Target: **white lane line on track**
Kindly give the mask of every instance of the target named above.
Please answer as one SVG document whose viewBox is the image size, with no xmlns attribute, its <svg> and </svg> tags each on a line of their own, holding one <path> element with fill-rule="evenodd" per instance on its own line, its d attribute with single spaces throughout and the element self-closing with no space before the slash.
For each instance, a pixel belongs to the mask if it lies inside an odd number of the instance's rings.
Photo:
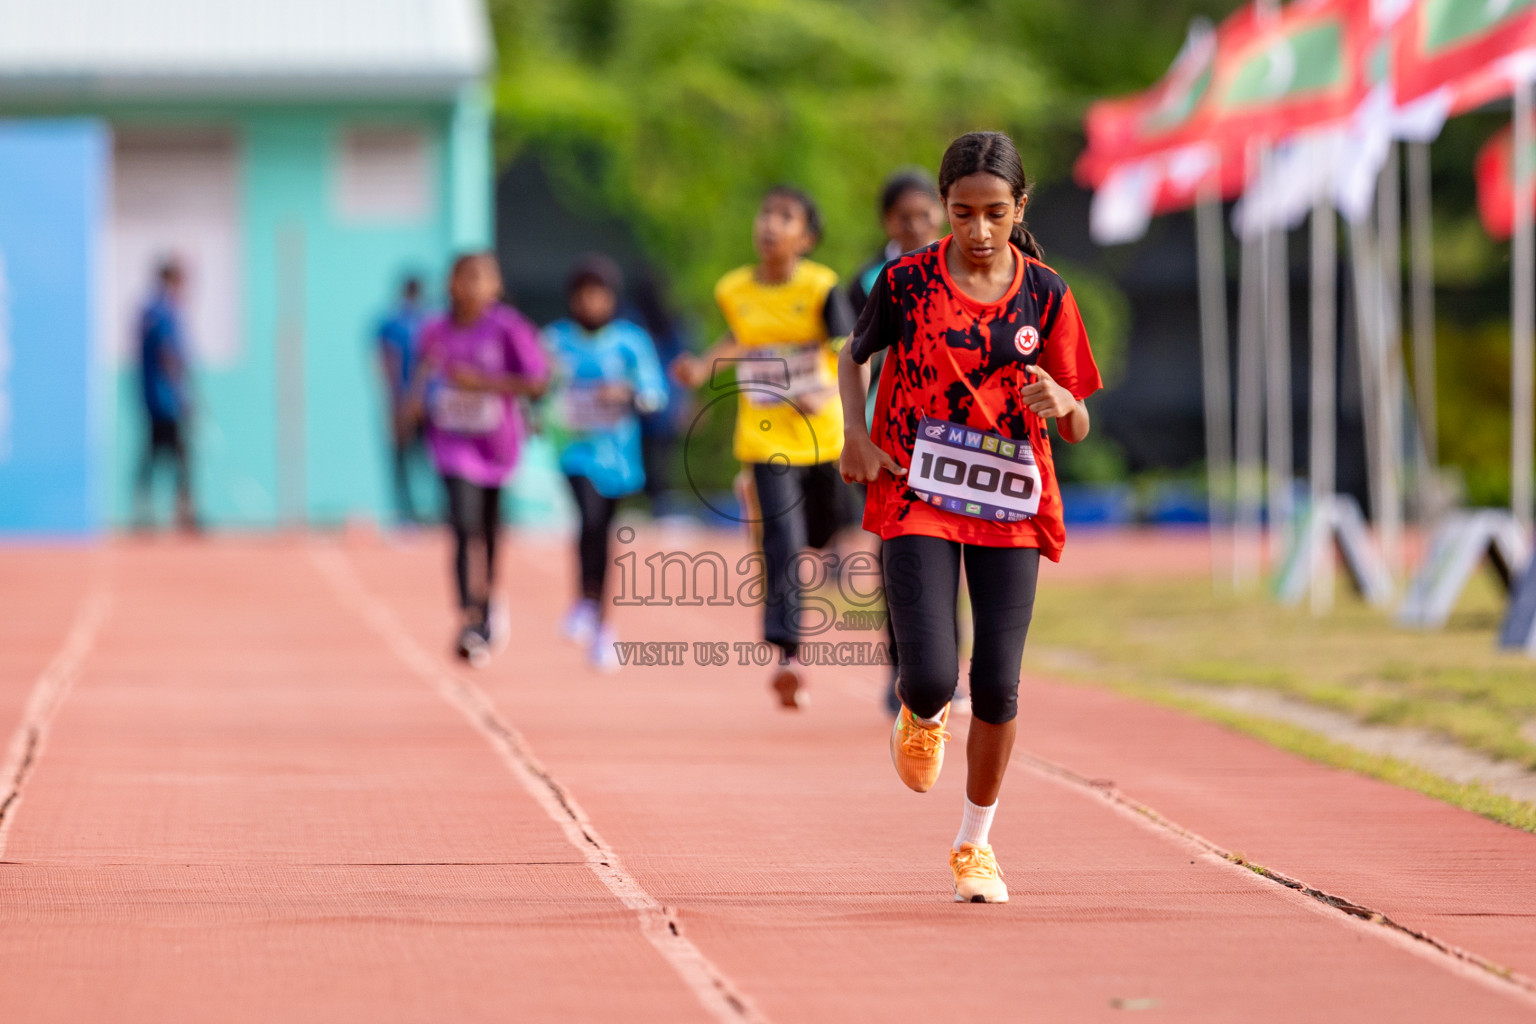
<svg viewBox="0 0 1536 1024">
<path fill-rule="evenodd" d="M 1514 998 L 1529 1006 L 1536 1006 L 1536 982 L 1482 956 L 1395 921 L 1383 913 L 1322 890 L 1268 868 L 1251 863 L 1201 835 L 1165 817 L 1154 808 L 1117 789 L 1112 783 L 1087 778 L 1055 762 L 1016 749 L 1010 760 L 1034 774 L 1070 788 L 1085 789 L 1102 797 L 1116 812 L 1161 835 L 1182 841 L 1207 860 L 1215 861 L 1232 870 L 1255 874 L 1306 899 L 1306 905 L 1329 917 L 1389 943 L 1468 980 Z"/>
<path fill-rule="evenodd" d="M 394 655 L 419 676 L 486 738 L 516 780 L 562 831 L 569 843 L 583 855 L 590 870 L 623 906 L 635 913 L 643 935 L 671 966 L 713 1019 L 732 1024 L 767 1024 L 767 1020 L 734 985 L 691 941 L 681 934 L 676 917 L 645 890 L 624 867 L 616 852 L 602 839 L 577 801 L 537 760 L 521 734 L 499 714 L 492 702 L 477 685 L 445 669 L 440 661 L 409 636 L 400 620 L 382 599 L 370 592 L 342 553 L 334 547 L 316 545 L 311 548 L 312 560 L 344 606 L 358 616 L 376 633 Z"/>
<path fill-rule="evenodd" d="M 4 760 L 0 767 L 0 817 L 0 858 L 3 858 L 10 830 L 22 799 L 25 782 L 37 765 L 52 720 L 66 698 L 110 613 L 112 601 L 104 587 L 97 585 L 82 600 L 63 644 L 34 682 L 21 718 L 7 748 Z"/>
</svg>

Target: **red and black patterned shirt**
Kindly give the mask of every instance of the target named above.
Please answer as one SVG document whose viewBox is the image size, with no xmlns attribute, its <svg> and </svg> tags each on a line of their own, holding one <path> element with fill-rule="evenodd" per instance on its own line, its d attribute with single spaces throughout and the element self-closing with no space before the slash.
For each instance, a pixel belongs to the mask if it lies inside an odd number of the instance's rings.
<svg viewBox="0 0 1536 1024">
<path fill-rule="evenodd" d="M 945 264 L 951 236 L 889 262 L 877 279 L 851 339 L 852 357 L 862 365 L 877 351 L 892 349 L 881 375 L 871 434 L 873 441 L 903 466 L 908 466 L 923 415 L 1030 442 L 1043 480 L 1038 514 L 1020 522 L 999 522 L 949 512 L 920 499 L 899 479 L 884 471 L 868 490 L 863 526 L 882 537 L 915 534 L 992 547 L 1037 547 L 1051 560 L 1059 560 L 1065 539 L 1060 490 L 1057 484 L 1046 423 L 1023 404 L 1019 391 L 1032 380 L 1025 367 L 1037 362 L 1079 401 L 1103 386 L 1077 306 L 1066 284 L 1052 269 L 1014 249 L 1017 270 L 1007 292 L 994 303 L 981 303 L 957 288 Z"/>
</svg>

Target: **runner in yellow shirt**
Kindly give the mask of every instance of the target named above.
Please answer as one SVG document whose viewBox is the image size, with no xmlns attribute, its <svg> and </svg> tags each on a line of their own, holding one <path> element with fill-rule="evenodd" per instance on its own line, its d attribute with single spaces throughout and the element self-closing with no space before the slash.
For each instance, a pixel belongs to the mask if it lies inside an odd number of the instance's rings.
<svg viewBox="0 0 1536 1024">
<path fill-rule="evenodd" d="M 835 271 L 804 258 L 820 240 L 822 224 L 815 202 L 799 189 L 781 185 L 767 192 L 752 225 L 758 263 L 728 272 L 716 286 L 716 298 L 729 328 L 729 334 L 702 356 L 681 356 L 673 365 L 679 381 L 697 389 L 728 370 L 735 371 L 739 402 L 733 450 L 755 485 L 765 569 L 764 639 L 782 650 L 771 684 L 784 708 L 802 707 L 804 678 L 797 652 L 804 627 L 803 598 L 794 563 L 804 548 L 824 548 L 849 518 L 848 494 L 837 467 L 843 440 L 843 413 L 837 398 L 836 351 L 853 326 Z"/>
</svg>

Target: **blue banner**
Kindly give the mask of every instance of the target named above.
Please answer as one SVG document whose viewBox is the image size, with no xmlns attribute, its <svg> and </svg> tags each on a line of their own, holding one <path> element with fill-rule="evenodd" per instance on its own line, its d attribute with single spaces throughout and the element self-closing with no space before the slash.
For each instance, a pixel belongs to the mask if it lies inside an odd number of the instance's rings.
<svg viewBox="0 0 1536 1024">
<path fill-rule="evenodd" d="M 96 354 L 96 327 L 110 151 L 108 131 L 100 123 L 82 120 L 0 122 L 0 534 L 87 534 L 100 529 L 100 384 Z"/>
</svg>

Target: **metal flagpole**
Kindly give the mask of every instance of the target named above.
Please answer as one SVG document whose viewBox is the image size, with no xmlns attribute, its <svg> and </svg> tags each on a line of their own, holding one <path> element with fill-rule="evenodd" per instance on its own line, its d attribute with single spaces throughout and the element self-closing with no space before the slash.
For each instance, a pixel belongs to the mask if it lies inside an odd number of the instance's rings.
<svg viewBox="0 0 1536 1024">
<path fill-rule="evenodd" d="M 1331 608 L 1334 594 L 1333 509 L 1336 474 L 1336 332 L 1337 244 L 1335 214 L 1327 197 L 1320 197 L 1315 203 L 1311 218 L 1311 362 L 1309 465 L 1311 514 L 1310 519 L 1309 556 L 1312 560 L 1310 601 L 1313 614 L 1322 614 Z"/>
<path fill-rule="evenodd" d="M 1213 582 L 1219 589 L 1225 573 L 1224 527 L 1229 521 L 1227 510 L 1231 496 L 1232 446 L 1231 385 L 1228 349 L 1227 285 L 1224 252 L 1224 230 L 1219 187 L 1214 180 L 1203 186 L 1195 210 L 1201 315 L 1202 369 L 1206 453 Z"/>
<path fill-rule="evenodd" d="M 1292 480 L 1293 474 L 1290 312 L 1290 290 L 1287 230 L 1266 215 L 1265 243 L 1267 259 L 1265 317 L 1266 442 L 1268 473 L 1269 549 L 1272 563 L 1278 563 L 1287 541 L 1292 517 Z"/>
<path fill-rule="evenodd" d="M 1262 497 L 1262 438 L 1263 382 L 1262 337 L 1263 325 L 1261 259 L 1264 247 L 1262 236 L 1254 235 L 1242 240 L 1241 253 L 1236 429 L 1235 523 L 1233 533 L 1233 588 L 1242 591 L 1258 581 L 1260 570 L 1259 534 Z"/>
<path fill-rule="evenodd" d="M 1292 471 L 1290 447 L 1288 262 L 1286 255 L 1287 234 L 1284 228 L 1273 226 L 1268 208 L 1260 209 L 1264 222 L 1257 241 L 1260 252 L 1254 348 L 1253 390 L 1254 446 L 1258 446 L 1260 391 L 1267 391 L 1267 415 L 1264 419 L 1265 453 L 1269 469 L 1267 490 L 1271 563 L 1278 563 L 1289 519 L 1289 479 Z M 1259 181 L 1270 180 L 1272 149 L 1267 141 L 1258 150 Z M 1265 21 L 1279 17 L 1280 0 L 1254 0 L 1257 12 Z M 1253 468 L 1255 492 L 1262 487 L 1263 466 L 1256 457 Z M 1255 563 L 1261 558 L 1255 521 Z M 1254 566 L 1254 578 L 1258 577 L 1258 564 Z"/>
<path fill-rule="evenodd" d="M 1407 145 L 1411 270 L 1411 300 L 1415 410 L 1419 428 L 1417 491 L 1417 513 L 1421 528 L 1429 527 L 1437 514 L 1438 442 L 1435 352 L 1434 285 L 1430 150 L 1429 143 L 1415 142 Z"/>
<path fill-rule="evenodd" d="M 1377 411 L 1381 431 L 1382 501 L 1378 515 L 1378 528 L 1383 559 L 1395 579 L 1402 573 L 1402 509 L 1403 401 L 1404 397 L 1401 334 L 1402 257 L 1401 252 L 1401 163 L 1396 142 L 1388 148 L 1388 158 L 1382 170 L 1378 195 L 1377 237 L 1379 262 L 1377 330 L 1381 396 Z"/>
<path fill-rule="evenodd" d="M 1357 348 L 1362 406 L 1362 420 L 1367 466 L 1368 489 L 1372 518 L 1377 520 L 1382 500 L 1382 469 L 1380 423 L 1377 411 L 1381 396 L 1379 384 L 1378 327 L 1379 302 L 1377 297 L 1378 277 L 1371 219 L 1368 215 L 1358 223 L 1351 224 L 1348 231 L 1351 271 L 1357 327 Z"/>
<path fill-rule="evenodd" d="M 1533 336 L 1536 332 L 1536 278 L 1536 234 L 1533 230 L 1532 187 L 1532 82 L 1518 81 L 1514 94 L 1513 157 L 1514 173 L 1514 226 L 1512 262 L 1512 383 L 1511 503 L 1514 516 L 1529 536 L 1532 523 L 1533 399 L 1533 378 L 1536 365 Z"/>
</svg>

